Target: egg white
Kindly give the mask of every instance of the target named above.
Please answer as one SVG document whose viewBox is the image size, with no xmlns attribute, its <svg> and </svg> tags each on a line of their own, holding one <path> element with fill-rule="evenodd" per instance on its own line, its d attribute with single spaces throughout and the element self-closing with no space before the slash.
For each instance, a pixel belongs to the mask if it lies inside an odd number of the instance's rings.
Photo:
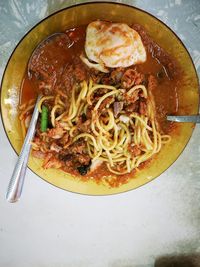
<svg viewBox="0 0 200 267">
<path fill-rule="evenodd" d="M 141 39 L 140 35 L 126 24 L 122 23 L 114 23 L 103 21 L 94 21 L 87 26 L 86 34 L 85 49 L 86 54 L 89 60 L 98 63 L 97 66 L 102 65 L 105 71 L 107 66 L 109 68 L 126 67 L 142 63 L 146 61 L 146 51 Z"/>
</svg>

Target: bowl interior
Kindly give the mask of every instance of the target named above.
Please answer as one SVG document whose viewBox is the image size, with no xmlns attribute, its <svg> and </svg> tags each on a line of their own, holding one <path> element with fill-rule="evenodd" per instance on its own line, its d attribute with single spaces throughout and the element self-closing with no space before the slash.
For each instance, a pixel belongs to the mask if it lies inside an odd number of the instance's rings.
<svg viewBox="0 0 200 267">
<path fill-rule="evenodd" d="M 16 48 L 11 57 L 6 68 L 2 82 L 1 95 L 1 104 L 2 116 L 4 127 L 11 144 L 17 153 L 19 153 L 23 142 L 20 124 L 18 117 L 18 108 L 21 84 L 29 57 L 34 49 L 44 38 L 53 33 L 63 31 L 67 29 L 86 24 L 94 20 L 98 19 L 122 22 L 129 24 L 138 23 L 145 27 L 150 36 L 171 55 L 175 58 L 182 68 L 184 75 L 183 82 L 180 86 L 179 95 L 179 114 L 197 114 L 199 101 L 198 92 L 198 80 L 194 66 L 188 53 L 181 42 L 173 32 L 165 25 L 157 19 L 144 11 L 129 6 L 113 3 L 87 3 L 62 10 L 45 19 L 33 28 L 21 41 Z M 45 180 L 58 187 L 74 192 L 93 195 L 102 195 L 118 193 L 133 189 L 143 185 L 158 176 L 170 166 L 177 158 L 181 153 L 186 145 L 192 133 L 194 125 L 189 123 L 187 124 L 180 124 L 177 132 L 172 137 L 172 142 L 168 145 L 164 146 L 161 151 L 151 163 L 149 166 L 138 172 L 128 183 L 116 188 L 110 188 L 102 184 L 98 185 L 94 181 L 83 182 L 62 171 L 52 169 L 46 170 L 42 169 L 40 160 L 30 157 L 29 164 L 30 169 Z"/>
</svg>

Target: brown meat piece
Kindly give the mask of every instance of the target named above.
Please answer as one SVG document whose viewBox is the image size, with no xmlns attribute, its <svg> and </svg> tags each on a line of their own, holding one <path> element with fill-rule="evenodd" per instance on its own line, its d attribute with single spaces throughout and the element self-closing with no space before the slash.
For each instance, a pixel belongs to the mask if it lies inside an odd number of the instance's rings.
<svg viewBox="0 0 200 267">
<path fill-rule="evenodd" d="M 77 125 L 79 131 L 88 133 L 92 130 L 90 128 L 91 120 L 89 119 L 84 122 L 82 124 L 81 120 L 79 124 L 78 122 Z"/>
<path fill-rule="evenodd" d="M 76 154 L 75 157 L 78 162 L 82 165 L 88 165 L 90 163 L 91 159 L 89 155 L 85 154 L 81 155 L 82 154 Z"/>
<path fill-rule="evenodd" d="M 75 153 L 83 154 L 86 149 L 86 145 L 85 141 L 79 140 L 75 142 L 69 146 L 68 150 L 70 153 L 68 154 L 77 154 Z"/>
<path fill-rule="evenodd" d="M 142 98 L 141 97 L 139 104 L 139 113 L 146 116 L 147 114 L 147 106 L 146 99 Z"/>
<path fill-rule="evenodd" d="M 42 152 L 38 150 L 32 150 L 32 156 L 36 158 L 43 159 L 45 158 L 45 153 Z"/>
<path fill-rule="evenodd" d="M 128 149 L 130 152 L 133 158 L 134 157 L 135 157 L 141 154 L 141 151 L 139 147 L 133 144 L 130 144 L 128 148 Z"/>
<path fill-rule="evenodd" d="M 127 69 L 123 75 L 121 79 L 121 81 L 122 87 L 128 89 L 135 85 L 143 84 L 141 83 L 143 82 L 145 77 L 144 78 L 144 74 L 140 73 L 135 69 Z"/>
<path fill-rule="evenodd" d="M 110 76 L 111 80 L 115 83 L 113 84 L 117 84 L 121 82 L 121 79 L 124 73 L 124 68 L 117 68 L 111 72 Z"/>
<path fill-rule="evenodd" d="M 59 139 L 62 138 L 65 132 L 65 130 L 61 127 L 58 126 L 56 127 L 49 130 L 48 129 L 47 136 L 48 137 L 55 139 Z"/>
<path fill-rule="evenodd" d="M 137 101 L 139 98 L 139 94 L 140 90 L 139 89 L 135 90 L 133 93 L 132 92 L 129 96 L 126 92 L 125 97 L 125 101 L 129 103 L 133 103 Z"/>
<path fill-rule="evenodd" d="M 68 133 L 65 133 L 62 137 L 60 141 L 60 142 L 62 145 L 66 145 L 69 141 L 70 140 L 69 135 Z"/>
<path fill-rule="evenodd" d="M 61 168 L 62 166 L 62 162 L 55 158 L 52 153 L 48 153 L 46 156 L 42 166 L 44 169 L 53 168 Z"/>
<path fill-rule="evenodd" d="M 92 108 L 92 106 L 88 106 L 86 113 L 86 117 L 89 119 L 93 118 L 92 117 L 93 106 Z"/>
<path fill-rule="evenodd" d="M 62 149 L 62 147 L 57 144 L 54 142 L 53 142 L 50 147 L 50 150 L 53 151 L 57 152 L 58 154 Z"/>
<path fill-rule="evenodd" d="M 138 100 L 133 103 L 128 104 L 130 105 L 125 106 L 125 108 L 124 108 L 126 112 L 130 112 L 128 113 L 135 112 L 139 112 L 139 100 Z"/>
</svg>

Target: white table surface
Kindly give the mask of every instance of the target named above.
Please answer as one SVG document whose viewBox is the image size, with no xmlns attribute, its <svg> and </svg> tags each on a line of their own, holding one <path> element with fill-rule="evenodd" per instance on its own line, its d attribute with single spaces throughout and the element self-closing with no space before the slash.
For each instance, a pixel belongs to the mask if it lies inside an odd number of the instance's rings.
<svg viewBox="0 0 200 267">
<path fill-rule="evenodd" d="M 0 267 L 23 267 L 27 266 L 50 267 L 146 267 L 154 266 L 156 258 L 169 254 L 200 253 L 200 126 L 197 125 L 191 140 L 178 160 L 163 174 L 158 178 L 144 186 L 132 191 L 122 194 L 104 197 L 95 197 L 80 195 L 61 190 L 45 182 L 28 170 L 23 193 L 21 200 L 15 204 L 10 204 L 5 201 L 5 194 L 12 171 L 17 158 L 7 139 L 2 126 L 0 121 Z M 22 36 L 37 22 L 52 12 L 69 5 L 86 1 L 20 0 L 0 0 L 0 73 L 1 77 L 6 63 L 13 49 Z M 132 4 L 148 11 L 161 19 L 175 31 L 183 41 L 190 52 L 199 74 L 200 74 L 200 0 L 172 0 L 133 1 L 117 1 Z"/>
</svg>

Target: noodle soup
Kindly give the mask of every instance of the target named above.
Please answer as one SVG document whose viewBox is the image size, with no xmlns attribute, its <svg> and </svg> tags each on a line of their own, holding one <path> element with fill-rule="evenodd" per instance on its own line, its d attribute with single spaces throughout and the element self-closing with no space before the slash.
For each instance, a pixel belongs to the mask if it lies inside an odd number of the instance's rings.
<svg viewBox="0 0 200 267">
<path fill-rule="evenodd" d="M 34 102 L 38 93 L 43 95 L 38 107 L 41 115 L 38 121 L 36 133 L 32 145 L 32 155 L 42 160 L 44 169 L 52 168 L 61 169 L 85 180 L 92 179 L 98 182 L 105 181 L 114 188 L 126 182 L 154 159 L 161 149 L 171 141 L 171 135 L 177 131 L 174 123 L 166 121 L 166 114 L 176 114 L 178 110 L 179 96 L 178 88 L 181 82 L 182 74 L 174 59 L 156 43 L 151 38 L 142 26 L 137 24 L 124 26 L 124 32 L 118 23 L 104 22 L 99 26 L 99 20 L 95 26 L 99 37 L 102 30 L 109 32 L 106 40 L 105 37 L 93 39 L 87 25 L 66 30 L 61 36 L 54 39 L 47 44 L 32 62 L 31 67 L 31 76 L 26 72 L 21 88 L 20 119 L 24 135 L 25 136 L 34 106 Z M 117 50 L 120 44 L 114 42 L 115 35 L 118 43 L 122 37 L 122 43 L 127 45 Z M 135 57 L 129 57 L 128 51 L 135 52 Z M 123 38 L 135 38 L 130 43 Z M 132 42 L 137 44 L 132 48 Z M 97 47 L 98 43 L 102 45 Z"/>
</svg>

